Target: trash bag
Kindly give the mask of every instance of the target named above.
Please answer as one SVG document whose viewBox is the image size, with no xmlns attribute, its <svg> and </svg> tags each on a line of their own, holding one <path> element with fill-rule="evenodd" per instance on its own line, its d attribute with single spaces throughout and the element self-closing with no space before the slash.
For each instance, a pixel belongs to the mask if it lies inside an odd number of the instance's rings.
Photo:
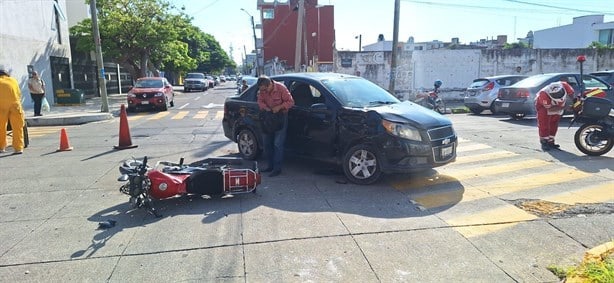
<svg viewBox="0 0 614 283">
<path fill-rule="evenodd" d="M 50 110 L 50 105 L 46 97 L 43 97 L 42 101 L 41 110 L 44 112 L 49 112 Z"/>
</svg>

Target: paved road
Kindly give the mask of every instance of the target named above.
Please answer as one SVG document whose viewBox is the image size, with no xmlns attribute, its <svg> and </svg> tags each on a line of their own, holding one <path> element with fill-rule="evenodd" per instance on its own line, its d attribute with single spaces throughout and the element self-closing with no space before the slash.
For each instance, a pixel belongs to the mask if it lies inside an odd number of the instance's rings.
<svg viewBox="0 0 614 283">
<path fill-rule="evenodd" d="M 540 153 L 530 141 L 535 134 L 532 121 L 514 122 L 490 116 L 450 115 L 461 138 L 457 163 L 423 174 L 389 176 L 375 185 L 361 186 L 344 183 L 341 175 L 325 166 L 304 160 L 289 159 L 283 174 L 275 178 L 266 177 L 256 193 L 220 199 L 180 198 L 157 203 L 164 218 L 157 219 L 140 211 L 131 211 L 126 196 L 118 193 L 117 166 L 121 160 L 148 155 L 154 160 L 177 160 L 180 156 L 192 161 L 211 156 L 236 155 L 236 146 L 223 137 L 220 125 L 220 102 L 232 91 L 221 88 L 201 93 L 181 94 L 175 108 L 165 113 L 141 113 L 128 115 L 132 140 L 139 148 L 120 151 L 112 149 L 118 138 L 118 118 L 74 126 L 31 127 L 32 144 L 22 156 L 0 155 L 0 282 L 46 281 L 173 282 L 179 281 L 276 282 L 328 281 L 391 282 L 556 282 L 557 278 L 546 269 L 549 265 L 567 266 L 578 262 L 587 250 L 614 238 L 613 213 L 606 206 L 614 201 L 611 185 L 614 179 L 612 155 L 596 158 L 579 155 L 568 141 L 560 140 L 565 151 L 558 153 Z M 601 204 L 605 210 L 585 210 L 580 213 L 548 214 L 547 205 L 569 206 L 577 201 Z M 67 127 L 73 151 L 57 152 L 59 130 Z M 97 231 L 98 222 L 108 219 L 117 220 L 117 227 Z M 571 130 L 561 130 L 561 138 L 570 136 Z"/>
</svg>

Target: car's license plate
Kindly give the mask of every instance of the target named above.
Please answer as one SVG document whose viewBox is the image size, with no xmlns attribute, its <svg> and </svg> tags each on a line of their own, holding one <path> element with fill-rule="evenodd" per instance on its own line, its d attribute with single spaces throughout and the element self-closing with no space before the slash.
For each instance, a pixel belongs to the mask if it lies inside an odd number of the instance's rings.
<svg viewBox="0 0 614 283">
<path fill-rule="evenodd" d="M 141 104 L 145 105 L 149 104 L 149 101 L 141 101 Z"/>
<path fill-rule="evenodd" d="M 444 158 L 449 156 L 452 155 L 453 151 L 453 146 L 449 145 L 451 146 L 443 147 L 441 150 L 441 156 Z"/>
<path fill-rule="evenodd" d="M 503 103 L 502 102 L 501 107 L 508 108 L 509 107 L 509 103 Z"/>
</svg>

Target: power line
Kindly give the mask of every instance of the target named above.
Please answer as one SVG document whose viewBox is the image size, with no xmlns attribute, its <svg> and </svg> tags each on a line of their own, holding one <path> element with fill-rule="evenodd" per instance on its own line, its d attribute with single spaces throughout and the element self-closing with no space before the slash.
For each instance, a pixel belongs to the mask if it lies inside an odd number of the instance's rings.
<svg viewBox="0 0 614 283">
<path fill-rule="evenodd" d="M 608 15 L 614 15 L 614 12 L 596 11 L 577 9 L 566 7 L 561 7 L 529 2 L 516 0 L 501 0 L 503 1 L 520 4 L 537 6 L 551 9 L 555 9 L 565 14 L 569 14 L 577 12 L 581 12 L 586 13 Z M 491 11 L 501 9 L 501 7 L 459 4 L 448 3 L 428 1 L 412 0 L 402 0 L 405 2 L 428 5 L 437 6 L 463 8 L 478 9 L 482 9 Z M 513 8 L 512 11 L 522 11 L 530 13 L 540 12 L 533 9 L 529 9 Z"/>
</svg>

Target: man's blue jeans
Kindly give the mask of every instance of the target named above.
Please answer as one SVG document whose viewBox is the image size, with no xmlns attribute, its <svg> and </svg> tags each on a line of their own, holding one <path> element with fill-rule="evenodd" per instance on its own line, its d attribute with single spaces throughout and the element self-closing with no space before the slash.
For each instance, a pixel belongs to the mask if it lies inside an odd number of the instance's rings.
<svg viewBox="0 0 614 283">
<path fill-rule="evenodd" d="M 264 134 L 264 148 L 267 156 L 268 166 L 270 168 L 274 171 L 280 171 L 281 169 L 283 159 L 284 147 L 286 136 L 288 124 L 288 117 L 286 113 L 283 117 L 284 121 L 282 129 L 272 134 Z"/>
</svg>

